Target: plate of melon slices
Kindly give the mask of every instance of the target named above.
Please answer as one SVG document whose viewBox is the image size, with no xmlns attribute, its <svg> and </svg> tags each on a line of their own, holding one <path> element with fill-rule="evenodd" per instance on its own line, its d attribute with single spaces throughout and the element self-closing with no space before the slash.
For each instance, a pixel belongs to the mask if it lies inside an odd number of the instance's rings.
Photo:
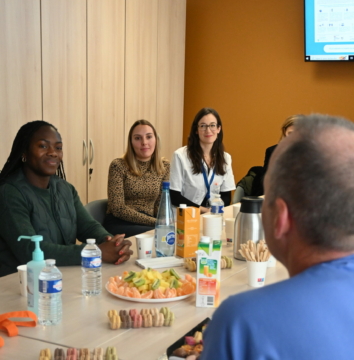
<svg viewBox="0 0 354 360">
<path fill-rule="evenodd" d="M 160 303 L 177 301 L 185 299 L 196 293 L 196 282 L 195 278 L 187 274 L 182 278 L 175 269 L 166 270 L 161 273 L 157 270 L 148 268 L 139 272 L 135 271 L 126 271 L 120 276 L 110 277 L 105 286 L 106 290 L 112 295 L 118 298 L 129 301 L 148 303 Z"/>
</svg>

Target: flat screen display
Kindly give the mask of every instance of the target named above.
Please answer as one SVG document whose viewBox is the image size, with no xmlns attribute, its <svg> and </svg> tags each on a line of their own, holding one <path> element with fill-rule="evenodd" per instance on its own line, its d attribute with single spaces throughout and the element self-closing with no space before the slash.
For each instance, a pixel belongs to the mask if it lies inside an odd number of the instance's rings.
<svg viewBox="0 0 354 360">
<path fill-rule="evenodd" d="M 354 0 L 304 0 L 305 20 L 305 61 L 354 61 Z"/>
</svg>

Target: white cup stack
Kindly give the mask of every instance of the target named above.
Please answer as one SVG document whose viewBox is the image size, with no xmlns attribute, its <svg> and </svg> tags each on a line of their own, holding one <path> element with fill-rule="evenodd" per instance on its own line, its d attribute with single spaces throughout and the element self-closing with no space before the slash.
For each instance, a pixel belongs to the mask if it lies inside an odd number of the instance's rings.
<svg viewBox="0 0 354 360">
<path fill-rule="evenodd" d="M 154 239 L 154 234 L 140 234 L 135 236 L 136 240 L 136 244 L 137 250 L 138 259 L 141 259 L 152 258 L 152 254 Z"/>
<path fill-rule="evenodd" d="M 232 245 L 234 241 L 234 232 L 235 222 L 235 218 L 226 218 L 225 221 L 225 231 L 227 243 L 228 245 Z"/>
<path fill-rule="evenodd" d="M 214 239 L 215 240 L 221 240 L 223 223 L 223 219 L 221 215 L 217 215 L 205 214 L 207 215 L 203 215 L 203 235 L 205 236 L 209 236 L 213 242 Z"/>
<path fill-rule="evenodd" d="M 20 288 L 20 292 L 22 296 L 27 297 L 27 265 L 21 265 L 17 267 L 18 271 Z"/>
<path fill-rule="evenodd" d="M 233 211 L 233 218 L 236 218 L 238 213 L 239 213 L 241 205 L 240 201 L 239 203 L 237 203 L 232 205 Z"/>
</svg>

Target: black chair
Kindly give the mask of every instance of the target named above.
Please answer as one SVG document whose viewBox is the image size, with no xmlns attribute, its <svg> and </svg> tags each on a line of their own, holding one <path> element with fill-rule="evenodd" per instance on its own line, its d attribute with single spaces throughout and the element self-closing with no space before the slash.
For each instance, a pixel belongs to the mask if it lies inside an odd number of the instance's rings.
<svg viewBox="0 0 354 360">
<path fill-rule="evenodd" d="M 97 221 L 102 224 L 103 224 L 104 219 L 106 214 L 108 199 L 99 199 L 101 200 L 96 200 L 89 203 L 85 205 L 85 208 L 92 217 Z"/>
<path fill-rule="evenodd" d="M 250 168 L 245 176 L 238 182 L 236 186 L 236 190 L 233 199 L 233 203 L 239 202 L 243 196 L 259 196 L 264 194 L 263 186 L 264 168 L 261 166 L 255 166 Z"/>
</svg>

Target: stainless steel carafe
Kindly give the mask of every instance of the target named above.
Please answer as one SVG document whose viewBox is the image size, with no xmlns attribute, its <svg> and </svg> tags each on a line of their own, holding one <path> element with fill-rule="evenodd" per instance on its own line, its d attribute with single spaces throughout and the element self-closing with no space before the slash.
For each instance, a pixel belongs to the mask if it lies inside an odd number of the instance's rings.
<svg viewBox="0 0 354 360">
<path fill-rule="evenodd" d="M 263 199 L 258 197 L 253 197 L 243 197 L 241 200 L 241 206 L 240 211 L 237 216 L 235 220 L 234 237 L 234 258 L 240 260 L 245 260 L 238 250 L 241 248 L 241 244 L 245 243 L 249 240 L 253 240 L 256 244 L 259 240 L 264 239 L 264 234 L 261 216 L 261 210 Z"/>
</svg>

